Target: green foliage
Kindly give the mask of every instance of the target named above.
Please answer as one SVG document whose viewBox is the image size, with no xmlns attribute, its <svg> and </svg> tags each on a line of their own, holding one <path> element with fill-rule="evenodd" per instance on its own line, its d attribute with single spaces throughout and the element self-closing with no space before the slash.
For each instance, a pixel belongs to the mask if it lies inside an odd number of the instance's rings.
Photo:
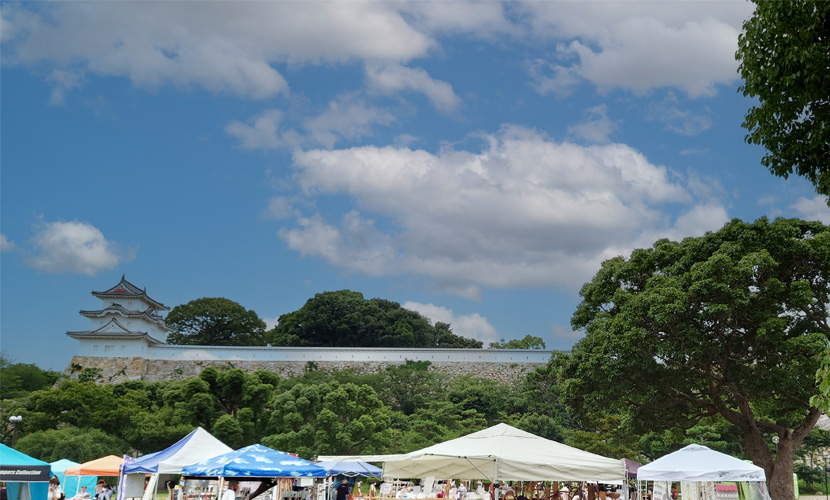
<svg viewBox="0 0 830 500">
<path fill-rule="evenodd" d="M 542 338 L 529 335 L 527 335 L 522 339 L 512 339 L 506 342 L 503 338 L 498 342 L 493 342 L 489 344 L 489 348 L 500 349 L 529 349 L 544 350 L 546 346 Z"/>
<path fill-rule="evenodd" d="M 474 410 L 485 418 L 490 425 L 495 424 L 512 411 L 516 402 L 516 392 L 504 389 L 503 385 L 493 380 L 469 376 L 459 376 L 451 381 L 447 390 L 447 399 L 457 407 L 462 413 L 467 410 Z"/>
<path fill-rule="evenodd" d="M 742 435 L 746 451 L 755 462 L 764 467 L 779 495 L 785 494 L 787 467 L 791 478 L 792 453 L 815 422 L 820 411 L 807 402 L 816 391 L 815 374 L 830 337 L 826 305 L 830 300 L 830 228 L 820 223 L 780 219 L 771 222 L 763 218 L 750 225 L 735 219 L 717 232 L 679 242 L 660 240 L 650 249 L 637 250 L 627 259 L 618 257 L 605 262 L 595 278 L 581 289 L 582 300 L 571 323 L 588 334 L 575 345 L 566 369 L 565 391 L 568 402 L 582 418 L 611 411 L 622 413 L 635 432 L 658 431 L 672 427 L 691 428 L 703 418 L 720 415 Z M 781 440 L 774 458 L 767 445 L 769 433 L 778 434 Z"/>
<path fill-rule="evenodd" d="M 743 125 L 748 131 L 747 142 L 764 146 L 768 150 L 761 162 L 774 174 L 786 178 L 793 173 L 806 177 L 813 183 L 818 193 L 830 195 L 830 74 L 827 70 L 830 66 L 830 2 L 811 0 L 752 0 L 757 4 L 753 16 L 743 24 L 743 32 L 739 37 L 736 57 L 740 62 L 739 71 L 745 83 L 739 88 L 745 96 L 757 98 L 759 103 L 747 112 Z"/>
<path fill-rule="evenodd" d="M 56 372 L 43 370 L 34 364 L 12 363 L 4 354 L 0 353 L 0 398 L 13 398 L 22 396 L 30 392 L 38 390 L 52 386 L 58 380 L 59 374 Z"/>
<path fill-rule="evenodd" d="M 566 437 L 565 443 L 573 447 L 608 457 L 615 458 L 633 457 L 638 455 L 638 440 L 636 435 L 620 414 L 597 414 L 589 417 L 590 427 L 569 432 Z"/>
<path fill-rule="evenodd" d="M 216 438 L 222 441 L 232 448 L 237 449 L 243 447 L 244 437 L 244 432 L 241 424 L 232 416 L 228 414 L 219 417 L 213 427 L 212 433 Z"/>
<path fill-rule="evenodd" d="M 176 330 L 168 335 L 167 342 L 171 344 L 188 345 L 265 345 L 265 324 L 253 310 L 248 310 L 234 301 L 224 298 L 201 298 L 173 308 L 165 318 L 167 325 Z"/>
<path fill-rule="evenodd" d="M 391 412 L 377 396 L 376 391 L 367 385 L 360 386 L 332 382 L 312 385 L 299 384 L 276 397 L 270 405 L 273 409 L 267 428 L 269 435 L 262 439 L 263 445 L 309 458 L 322 454 L 329 455 L 384 452 L 389 443 Z"/>
<path fill-rule="evenodd" d="M 828 345 L 828 351 L 824 356 L 819 367 L 816 372 L 816 381 L 818 385 L 817 393 L 811 397 L 810 402 L 813 406 L 819 408 L 826 413 L 830 413 L 830 345 Z"/>
<path fill-rule="evenodd" d="M 129 447 L 123 440 L 108 434 L 99 429 L 67 427 L 55 430 L 37 431 L 25 436 L 18 440 L 16 447 L 18 451 L 47 462 L 53 462 L 64 458 L 81 463 L 112 454 L 119 455 L 125 454 Z"/>
<path fill-rule="evenodd" d="M 404 364 L 388 366 L 384 371 L 379 395 L 394 411 L 400 411 L 405 415 L 410 415 L 420 408 L 424 407 L 427 401 L 435 398 L 436 392 L 440 390 L 440 382 L 435 373 L 429 370 L 430 361 L 418 362 L 407 360 Z"/>
<path fill-rule="evenodd" d="M 452 334 L 448 324 L 438 322 L 434 327 L 419 313 L 402 308 L 398 303 L 382 299 L 365 300 L 361 293 L 347 290 L 318 293 L 299 310 L 282 315 L 277 326 L 266 334 L 271 345 L 294 346 L 388 347 L 482 347 L 481 342 Z"/>
</svg>

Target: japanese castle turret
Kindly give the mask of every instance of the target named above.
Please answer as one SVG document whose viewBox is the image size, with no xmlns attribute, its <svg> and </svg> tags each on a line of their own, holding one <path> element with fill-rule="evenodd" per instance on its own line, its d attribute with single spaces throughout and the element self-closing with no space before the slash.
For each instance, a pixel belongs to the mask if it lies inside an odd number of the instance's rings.
<svg viewBox="0 0 830 500">
<path fill-rule="evenodd" d="M 122 276 L 121 281 L 110 289 L 103 291 L 91 291 L 92 294 L 103 302 L 101 310 L 81 310 L 80 314 L 90 319 L 91 325 L 89 331 L 67 332 L 67 335 L 80 341 L 78 354 L 82 356 L 142 356 L 148 346 L 164 344 L 168 333 L 172 330 L 165 323 L 159 312 L 170 310 L 167 306 L 147 296 L 146 288 L 142 290 L 128 281 Z"/>
</svg>

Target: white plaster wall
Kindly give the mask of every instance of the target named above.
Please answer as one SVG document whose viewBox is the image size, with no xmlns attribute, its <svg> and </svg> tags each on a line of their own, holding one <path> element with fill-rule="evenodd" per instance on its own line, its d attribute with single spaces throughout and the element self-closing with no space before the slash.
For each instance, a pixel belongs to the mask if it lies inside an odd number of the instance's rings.
<svg viewBox="0 0 830 500">
<path fill-rule="evenodd" d="M 360 348 L 255 347 L 193 346 L 185 346 L 161 345 L 149 346 L 142 340 L 102 339 L 80 339 L 77 355 L 82 356 L 115 358 L 124 357 L 141 357 L 151 360 L 185 361 L 206 360 L 229 361 L 288 361 L 292 362 L 323 361 L 365 361 L 403 363 L 407 360 L 418 361 L 429 361 L 433 363 L 450 362 L 534 363 L 547 363 L 554 351 L 544 350 L 452 349 Z"/>
<path fill-rule="evenodd" d="M 148 348 L 145 340 L 100 339 L 80 339 L 78 349 L 76 355 L 80 356 L 101 357 L 144 357 Z"/>
<path fill-rule="evenodd" d="M 450 349 L 361 348 L 251 347 L 188 346 L 160 345 L 148 347 L 143 355 L 147 359 L 193 361 L 191 360 L 254 361 L 291 361 L 295 362 L 320 361 L 368 361 L 402 363 L 407 360 L 418 361 L 429 361 L 433 363 L 450 362 L 547 363 L 553 352 L 545 350 Z"/>
</svg>

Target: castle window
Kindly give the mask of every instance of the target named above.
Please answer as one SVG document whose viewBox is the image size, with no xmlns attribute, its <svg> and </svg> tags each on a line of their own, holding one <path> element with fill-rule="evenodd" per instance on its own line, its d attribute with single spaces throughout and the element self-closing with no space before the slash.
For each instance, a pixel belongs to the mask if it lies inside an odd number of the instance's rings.
<svg viewBox="0 0 830 500">
<path fill-rule="evenodd" d="M 126 346 L 124 345 L 120 345 L 121 349 L 120 349 L 122 353 L 124 353 L 126 349 L 125 350 Z"/>
<path fill-rule="evenodd" d="M 98 351 L 99 346 L 97 345 L 93 345 L 93 353 L 97 353 Z"/>
<path fill-rule="evenodd" d="M 107 352 L 111 352 L 114 350 L 114 346 L 110 345 L 105 345 L 104 350 L 105 354 Z"/>
</svg>

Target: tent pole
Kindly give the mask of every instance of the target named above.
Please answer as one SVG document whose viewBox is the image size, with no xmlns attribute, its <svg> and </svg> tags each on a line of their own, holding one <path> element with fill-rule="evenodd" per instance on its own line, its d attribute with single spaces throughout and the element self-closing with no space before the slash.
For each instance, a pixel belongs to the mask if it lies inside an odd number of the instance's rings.
<svg viewBox="0 0 830 500">
<path fill-rule="evenodd" d="M 493 482 L 493 480 L 486 474 L 476 465 L 471 461 L 469 457 L 463 457 L 474 467 L 487 479 L 491 482 Z"/>
</svg>

